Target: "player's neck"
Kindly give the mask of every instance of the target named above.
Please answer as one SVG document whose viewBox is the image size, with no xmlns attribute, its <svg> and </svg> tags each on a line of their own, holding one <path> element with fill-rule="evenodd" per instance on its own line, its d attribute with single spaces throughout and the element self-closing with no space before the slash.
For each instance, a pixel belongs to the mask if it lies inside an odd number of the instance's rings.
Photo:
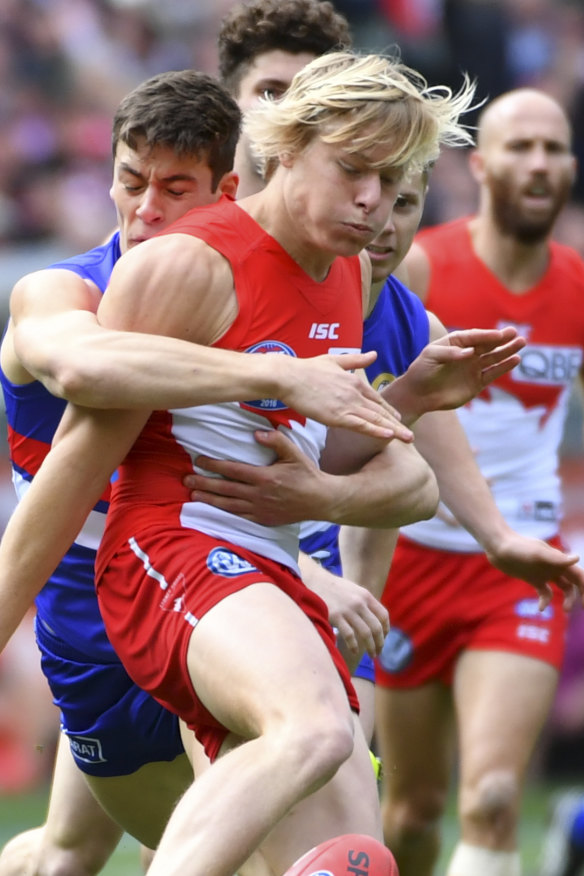
<svg viewBox="0 0 584 876">
<path fill-rule="evenodd" d="M 376 282 L 374 280 L 371 284 L 367 312 L 364 317 L 368 317 L 372 312 L 383 288 L 387 281 L 387 277 L 381 280 Z"/>
<path fill-rule="evenodd" d="M 336 255 L 332 251 L 322 249 L 310 240 L 299 217 L 290 214 L 278 180 L 273 177 L 262 191 L 241 201 L 240 206 L 270 235 L 277 241 L 280 245 L 314 281 L 321 282 L 325 280 Z"/>
<path fill-rule="evenodd" d="M 264 182 L 252 169 L 243 169 L 237 173 L 239 173 L 239 181 L 237 191 L 237 200 L 242 199 L 260 192 L 264 187 Z"/>
<path fill-rule="evenodd" d="M 469 227 L 473 249 L 476 255 L 512 294 L 520 295 L 526 293 L 538 283 L 547 269 L 549 262 L 549 239 L 531 243 L 524 243 L 509 235 L 503 234 L 492 221 L 483 216 L 479 216 L 469 222 Z"/>
</svg>

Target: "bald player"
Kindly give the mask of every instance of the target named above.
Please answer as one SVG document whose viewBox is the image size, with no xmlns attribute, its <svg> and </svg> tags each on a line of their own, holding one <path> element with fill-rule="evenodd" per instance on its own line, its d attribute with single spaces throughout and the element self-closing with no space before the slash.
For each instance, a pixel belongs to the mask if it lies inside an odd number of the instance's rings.
<svg viewBox="0 0 584 876">
<path fill-rule="evenodd" d="M 519 580 L 512 563 L 495 569 L 489 562 L 489 545 L 481 544 L 443 507 L 432 520 L 403 527 L 383 596 L 393 625 L 377 666 L 377 737 L 385 764 L 399 763 L 399 770 L 386 770 L 383 799 L 385 838 L 397 857 L 401 876 L 431 876 L 439 849 L 440 828 L 458 739 L 460 840 L 446 870 L 448 876 L 519 876 L 521 869 L 517 840 L 518 818 L 526 771 L 555 692 L 563 652 L 566 619 L 561 595 L 553 585 L 549 605 L 541 612 L 534 589 Z M 517 89 L 488 104 L 480 120 L 477 148 L 470 155 L 470 168 L 479 188 L 478 214 L 420 232 L 405 262 L 411 287 L 447 327 L 516 325 L 528 341 L 520 364 L 460 410 L 458 415 L 505 522 L 515 531 L 559 546 L 562 509 L 558 459 L 571 386 L 582 374 L 584 342 L 584 266 L 578 253 L 551 240 L 556 218 L 569 197 L 575 173 L 569 122 L 560 104 L 539 90 Z"/>
</svg>

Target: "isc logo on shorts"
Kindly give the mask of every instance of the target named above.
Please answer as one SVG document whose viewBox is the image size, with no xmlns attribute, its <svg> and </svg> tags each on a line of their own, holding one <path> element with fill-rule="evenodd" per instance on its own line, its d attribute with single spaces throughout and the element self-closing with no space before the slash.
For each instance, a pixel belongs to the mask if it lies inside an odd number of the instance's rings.
<svg viewBox="0 0 584 876">
<path fill-rule="evenodd" d="M 257 567 L 252 564 L 235 553 L 225 548 L 214 548 L 209 554 L 207 560 L 207 567 L 214 573 L 226 577 L 233 577 L 252 572 L 258 572 Z"/>
<path fill-rule="evenodd" d="M 550 639 L 550 630 L 547 628 L 523 623 L 518 625 L 516 633 L 518 638 L 540 643 L 541 644 L 548 644 Z"/>
</svg>

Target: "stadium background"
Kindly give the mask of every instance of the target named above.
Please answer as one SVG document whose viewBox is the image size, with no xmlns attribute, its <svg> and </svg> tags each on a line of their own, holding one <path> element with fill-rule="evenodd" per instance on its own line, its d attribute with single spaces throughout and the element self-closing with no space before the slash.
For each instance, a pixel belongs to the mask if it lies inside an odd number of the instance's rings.
<svg viewBox="0 0 584 876">
<path fill-rule="evenodd" d="M 216 34 L 220 20 L 234 0 L 22 0 L 0 0 L 0 323 L 6 322 L 9 291 L 18 276 L 95 245 L 116 223 L 108 192 L 111 180 L 110 130 L 112 114 L 122 96 L 145 78 L 165 70 L 192 67 L 216 73 Z M 557 97 L 567 109 L 574 125 L 576 154 L 584 168 L 584 4 L 577 0 L 338 0 L 334 5 L 350 19 L 357 49 L 388 51 L 398 45 L 404 60 L 424 73 L 430 83 L 447 83 L 457 88 L 464 69 L 477 79 L 479 98 L 489 98 L 521 84 L 540 87 Z M 0 847 L 12 834 L 41 822 L 45 806 L 57 720 L 39 672 L 36 649 L 26 629 L 0 661 Z M 541 743 L 525 805 L 522 834 L 526 876 L 533 876 L 551 794 L 558 785 L 584 784 L 584 655 L 577 652 L 583 620 L 579 612 L 574 618 L 573 648 L 557 704 Z M 466 170 L 466 156 L 461 149 L 443 153 L 434 171 L 423 222 L 430 225 L 474 210 L 476 189 Z M 567 513 L 565 533 L 572 546 L 584 554 L 584 457 L 582 453 L 580 396 L 575 393 L 563 453 Z M 584 171 L 556 230 L 556 236 L 584 254 Z M 14 505 L 6 452 L 5 427 L 0 408 L 0 532 Z M 103 874 L 123 876 L 139 873 L 135 842 L 126 838 Z M 447 822 L 447 847 L 455 840 L 453 813 Z"/>
</svg>

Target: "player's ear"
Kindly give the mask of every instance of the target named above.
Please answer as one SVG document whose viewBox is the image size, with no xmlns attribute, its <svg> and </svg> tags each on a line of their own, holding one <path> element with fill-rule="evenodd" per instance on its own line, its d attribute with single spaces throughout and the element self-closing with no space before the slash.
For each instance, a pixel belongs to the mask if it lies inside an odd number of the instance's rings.
<svg viewBox="0 0 584 876">
<path fill-rule="evenodd" d="M 239 184 L 239 177 L 234 171 L 224 174 L 219 183 L 217 188 L 219 193 L 229 195 L 235 198 L 237 193 L 237 189 Z"/>
<path fill-rule="evenodd" d="M 278 158 L 279 163 L 283 166 L 289 168 L 293 165 L 294 161 L 294 157 L 291 151 L 283 151 L 279 153 Z"/>
<path fill-rule="evenodd" d="M 480 184 L 484 181 L 484 160 L 481 153 L 478 149 L 474 149 L 470 152 L 469 159 L 469 169 L 475 181 Z"/>
</svg>

